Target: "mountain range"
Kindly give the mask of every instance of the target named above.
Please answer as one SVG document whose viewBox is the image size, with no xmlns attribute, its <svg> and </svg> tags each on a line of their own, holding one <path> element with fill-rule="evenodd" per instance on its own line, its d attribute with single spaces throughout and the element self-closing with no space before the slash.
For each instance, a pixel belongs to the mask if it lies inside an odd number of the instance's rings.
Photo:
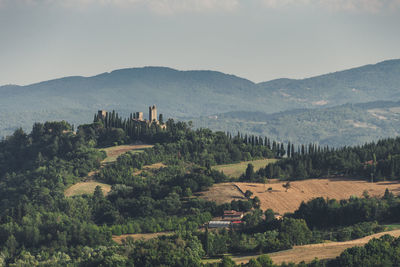
<svg viewBox="0 0 400 267">
<path fill-rule="evenodd" d="M 206 118 L 211 115 L 220 114 L 232 114 L 246 112 L 258 112 L 267 118 L 272 114 L 276 113 L 282 116 L 281 112 L 290 111 L 291 116 L 305 109 L 325 109 L 329 114 L 329 108 L 349 104 L 382 101 L 400 101 L 400 60 L 389 60 L 375 64 L 304 79 L 280 79 L 259 83 L 255 83 L 243 78 L 214 71 L 183 71 L 162 67 L 150 67 L 123 69 L 88 77 L 75 76 L 57 79 L 24 86 L 8 85 L 0 87 L 0 136 L 11 134 L 18 126 L 28 130 L 35 121 L 66 120 L 74 124 L 90 122 L 98 109 L 115 110 L 124 115 L 137 111 L 146 112 L 149 105 L 156 104 L 159 111 L 165 116 L 179 119 Z M 249 128 L 239 128 L 235 130 L 245 131 Z M 320 142 L 319 136 L 315 142 Z"/>
<path fill-rule="evenodd" d="M 267 136 L 275 140 L 286 143 L 304 144 L 315 143 L 337 147 L 347 145 L 351 145 L 362 144 L 384 138 L 398 136 L 400 133 L 400 102 L 379 101 L 359 104 L 346 104 L 333 107 L 314 109 L 300 109 L 271 114 L 260 112 L 238 111 L 193 118 L 189 119 L 198 127 L 234 133 L 239 129 L 248 134 L 253 134 L 257 136 Z"/>
</svg>

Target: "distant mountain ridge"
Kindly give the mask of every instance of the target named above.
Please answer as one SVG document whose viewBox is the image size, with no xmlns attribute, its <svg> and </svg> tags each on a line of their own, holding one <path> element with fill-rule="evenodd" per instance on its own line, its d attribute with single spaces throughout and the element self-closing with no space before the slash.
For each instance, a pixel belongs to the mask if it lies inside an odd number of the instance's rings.
<svg viewBox="0 0 400 267">
<path fill-rule="evenodd" d="M 162 67 L 148 67 L 116 70 L 90 77 L 71 76 L 24 86 L 8 85 L 0 87 L 0 137 L 9 134 L 18 127 L 29 129 L 33 122 L 64 119 L 76 124 L 92 121 L 92 114 L 99 109 L 116 110 L 125 115 L 135 111 L 146 111 L 149 105 L 156 104 L 165 117 L 181 118 L 186 117 L 195 117 L 241 110 L 268 113 L 272 113 L 301 108 L 330 107 L 347 103 L 358 103 L 383 100 L 400 100 L 400 60 L 389 60 L 380 63 L 300 80 L 286 79 L 279 79 L 257 84 L 244 78 L 215 71 L 183 71 Z"/>
<path fill-rule="evenodd" d="M 249 134 L 268 136 L 275 140 L 287 143 L 288 142 L 299 144 L 318 143 L 322 145 L 337 146 L 363 144 L 367 142 L 371 142 L 376 140 L 400 135 L 400 101 L 396 102 L 390 101 L 379 101 L 359 104 L 348 104 L 332 107 L 312 109 L 299 109 L 271 114 L 259 112 L 237 111 L 197 118 L 189 118 L 186 120 L 192 120 L 196 127 L 209 128 L 213 130 L 235 133 L 239 129 Z"/>
</svg>

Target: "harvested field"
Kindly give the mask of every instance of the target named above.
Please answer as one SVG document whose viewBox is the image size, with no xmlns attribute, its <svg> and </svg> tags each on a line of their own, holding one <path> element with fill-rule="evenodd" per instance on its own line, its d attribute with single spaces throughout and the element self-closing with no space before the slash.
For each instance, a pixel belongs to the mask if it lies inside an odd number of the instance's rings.
<svg viewBox="0 0 400 267">
<path fill-rule="evenodd" d="M 386 234 L 389 234 L 395 237 L 400 237 L 400 230 L 392 230 L 394 231 L 383 232 L 372 235 L 362 238 L 354 240 L 342 242 L 332 242 L 326 243 L 297 246 L 293 247 L 293 249 L 277 252 L 267 254 L 271 257 L 271 258 L 275 264 L 280 264 L 284 262 L 288 263 L 289 262 L 299 263 L 300 261 L 311 262 L 314 258 L 323 259 L 330 259 L 334 258 L 338 256 L 346 249 L 352 247 L 358 246 L 362 246 L 369 242 L 372 238 L 378 238 Z M 238 264 L 243 263 L 247 263 L 251 258 L 255 258 L 260 255 L 252 255 L 254 256 L 233 257 L 233 260 Z"/>
<path fill-rule="evenodd" d="M 122 243 L 122 240 L 124 240 L 128 237 L 130 237 L 134 239 L 135 240 L 147 240 L 158 237 L 158 236 L 171 235 L 174 233 L 172 232 L 156 232 L 158 233 L 153 233 L 135 234 L 130 234 L 118 235 L 120 236 L 114 235 L 112 236 L 112 240 L 117 243 L 120 244 Z"/>
<path fill-rule="evenodd" d="M 256 171 L 270 163 L 276 162 L 278 160 L 274 159 L 263 159 L 259 160 L 247 161 L 234 164 L 230 164 L 213 166 L 213 169 L 220 171 L 221 171 L 226 175 L 230 177 L 236 178 L 240 177 L 240 175 L 244 173 L 249 163 L 253 164 L 254 168 L 255 172 Z"/>
<path fill-rule="evenodd" d="M 233 200 L 246 199 L 243 194 L 237 187 L 234 183 L 222 183 L 218 184 L 215 184 L 206 191 L 199 193 L 199 197 L 203 199 L 211 201 L 215 201 L 217 204 L 221 204 L 230 202 Z"/>
<path fill-rule="evenodd" d="M 67 189 L 65 190 L 64 195 L 67 197 L 75 196 L 76 195 L 89 194 L 93 194 L 96 187 L 96 186 L 100 186 L 102 189 L 104 194 L 107 195 L 107 193 L 111 191 L 111 187 L 110 185 L 97 182 L 93 181 L 88 181 L 86 182 L 80 182 L 73 185 Z"/>
<path fill-rule="evenodd" d="M 144 149 L 153 147 L 153 145 L 139 144 L 141 145 L 123 145 L 110 147 L 102 149 L 101 150 L 106 152 L 107 156 L 107 158 L 102 162 L 107 163 L 115 161 L 118 157 L 119 156 L 129 151 L 139 152 L 143 152 L 145 150 Z"/>
<path fill-rule="evenodd" d="M 294 211 L 298 208 L 302 201 L 307 201 L 317 197 L 321 197 L 340 200 L 341 199 L 347 199 L 353 196 L 361 197 L 364 191 L 368 192 L 369 196 L 383 196 L 386 188 L 396 195 L 398 195 L 400 191 L 400 182 L 382 182 L 372 183 L 360 180 L 342 179 L 334 179 L 311 179 L 300 181 L 296 181 L 290 182 L 290 187 L 287 191 L 283 186 L 286 182 L 273 182 L 265 184 L 255 183 L 235 183 L 244 193 L 247 189 L 253 192 L 254 196 L 258 196 L 261 202 L 261 208 L 265 210 L 270 208 L 281 214 Z M 272 188 L 272 190 L 267 191 L 268 188 Z"/>
</svg>

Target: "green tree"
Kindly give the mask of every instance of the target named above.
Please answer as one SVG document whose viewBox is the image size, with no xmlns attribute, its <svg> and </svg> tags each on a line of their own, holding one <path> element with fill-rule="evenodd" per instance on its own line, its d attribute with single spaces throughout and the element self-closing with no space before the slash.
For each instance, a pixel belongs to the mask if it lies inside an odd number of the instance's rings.
<svg viewBox="0 0 400 267">
<path fill-rule="evenodd" d="M 250 198 L 253 194 L 253 192 L 249 190 L 246 190 L 245 194 L 244 194 L 247 199 L 251 199 Z"/>
<path fill-rule="evenodd" d="M 254 168 L 253 164 L 249 163 L 246 169 L 245 175 L 248 180 L 252 181 L 254 178 L 255 173 L 254 172 Z"/>
<path fill-rule="evenodd" d="M 223 256 L 222 260 L 219 265 L 221 267 L 232 267 L 236 266 L 235 262 L 228 256 Z"/>
</svg>

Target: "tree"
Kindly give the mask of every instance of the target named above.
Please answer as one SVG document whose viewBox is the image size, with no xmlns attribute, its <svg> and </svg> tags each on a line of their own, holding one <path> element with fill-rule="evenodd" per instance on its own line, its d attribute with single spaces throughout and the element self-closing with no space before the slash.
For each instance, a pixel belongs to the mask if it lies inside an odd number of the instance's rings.
<svg viewBox="0 0 400 267">
<path fill-rule="evenodd" d="M 245 194 L 244 194 L 247 199 L 249 199 L 253 194 L 254 193 L 249 190 L 246 190 Z"/>
<path fill-rule="evenodd" d="M 236 265 L 234 261 L 228 256 L 224 256 L 222 259 L 221 263 L 218 265 L 221 267 L 234 267 Z"/>
<path fill-rule="evenodd" d="M 256 196 L 252 199 L 253 206 L 255 209 L 259 209 L 261 204 L 261 203 L 260 199 Z"/>
<path fill-rule="evenodd" d="M 282 185 L 286 190 L 285 191 L 285 192 L 289 191 L 287 190 L 290 189 L 291 185 L 289 180 L 288 182 Z"/>
<path fill-rule="evenodd" d="M 249 267 L 262 267 L 261 263 L 260 263 L 255 259 L 250 259 L 250 260 L 247 265 Z"/>
<path fill-rule="evenodd" d="M 265 222 L 268 223 L 269 223 L 275 220 L 275 215 L 272 209 L 267 209 L 265 212 Z"/>
<path fill-rule="evenodd" d="M 287 242 L 292 245 L 300 245 L 309 243 L 312 237 L 312 233 L 309 229 L 305 221 L 302 219 L 285 218 L 281 223 L 280 230 L 280 234 L 281 238 Z"/>
<path fill-rule="evenodd" d="M 96 202 L 101 200 L 104 199 L 104 196 L 101 186 L 97 185 L 95 188 L 93 196 L 93 198 L 95 201 Z"/>
<path fill-rule="evenodd" d="M 274 265 L 272 260 L 268 255 L 264 254 L 257 258 L 257 260 L 261 265 L 263 267 L 273 267 Z"/>
<path fill-rule="evenodd" d="M 394 194 L 387 189 L 389 188 L 386 188 L 383 198 L 384 199 L 388 200 L 390 199 L 394 199 Z"/>
<path fill-rule="evenodd" d="M 14 235 L 10 235 L 5 243 L 5 247 L 7 248 L 9 253 L 12 255 L 15 253 L 18 246 L 18 243 L 15 238 Z"/>
<path fill-rule="evenodd" d="M 245 175 L 248 180 L 252 181 L 254 177 L 255 173 L 254 171 L 254 167 L 253 164 L 249 163 L 246 169 L 246 171 Z"/>
</svg>

